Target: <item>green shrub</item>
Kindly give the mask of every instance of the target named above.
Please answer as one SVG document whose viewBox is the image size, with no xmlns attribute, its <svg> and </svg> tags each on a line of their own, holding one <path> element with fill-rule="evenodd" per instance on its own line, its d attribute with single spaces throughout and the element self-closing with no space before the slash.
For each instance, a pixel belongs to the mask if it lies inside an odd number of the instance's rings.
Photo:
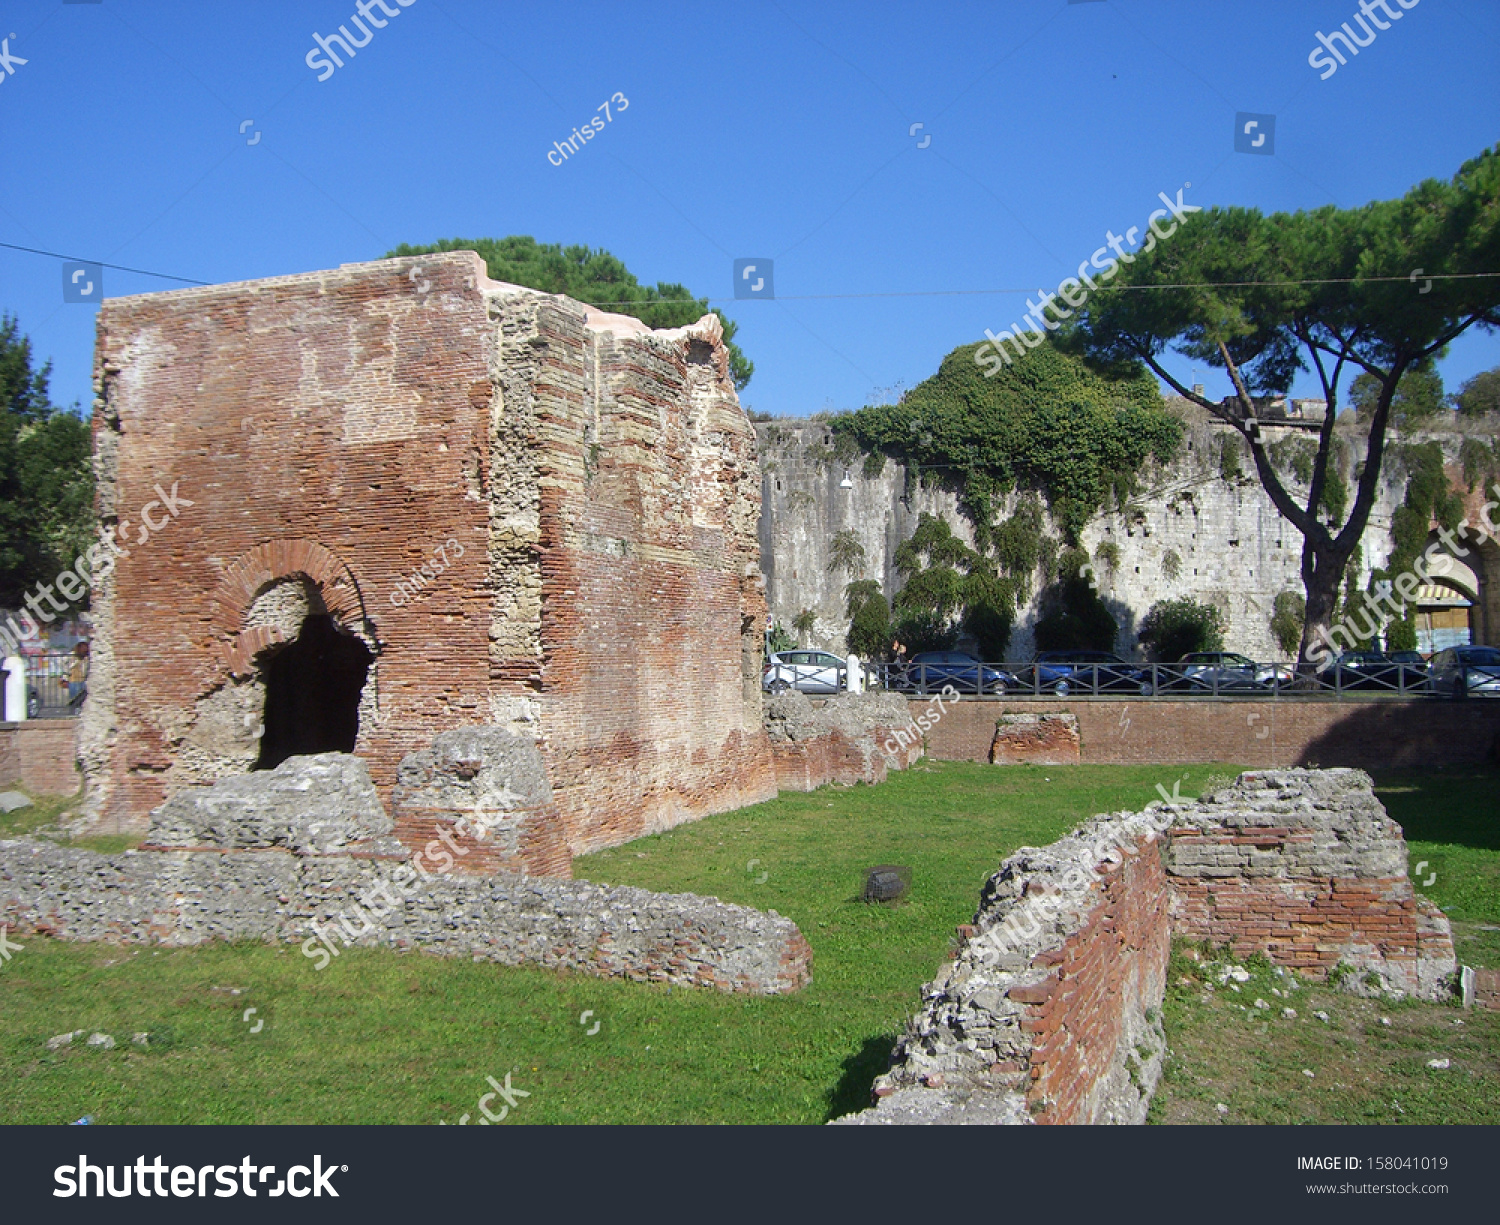
<svg viewBox="0 0 1500 1225">
<path fill-rule="evenodd" d="M 1138 637 L 1140 642 L 1150 648 L 1159 660 L 1173 663 L 1189 653 L 1224 650 L 1224 619 L 1219 608 L 1189 599 L 1156 602 L 1143 619 Z"/>
<path fill-rule="evenodd" d="M 1291 658 L 1296 656 L 1300 646 L 1306 615 L 1306 601 L 1304 595 L 1291 591 L 1283 591 L 1275 597 L 1269 627 L 1284 656 Z"/>
</svg>

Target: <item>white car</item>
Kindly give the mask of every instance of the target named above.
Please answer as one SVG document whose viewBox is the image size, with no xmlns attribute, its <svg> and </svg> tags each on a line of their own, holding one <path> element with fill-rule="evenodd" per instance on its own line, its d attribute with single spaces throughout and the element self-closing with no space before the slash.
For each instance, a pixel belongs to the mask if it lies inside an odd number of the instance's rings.
<svg viewBox="0 0 1500 1225">
<path fill-rule="evenodd" d="M 795 650 L 775 653 L 768 657 L 763 674 L 763 689 L 777 694 L 793 688 L 805 693 L 837 693 L 844 689 L 844 679 L 847 668 L 846 661 L 829 652 L 813 650 Z"/>
</svg>

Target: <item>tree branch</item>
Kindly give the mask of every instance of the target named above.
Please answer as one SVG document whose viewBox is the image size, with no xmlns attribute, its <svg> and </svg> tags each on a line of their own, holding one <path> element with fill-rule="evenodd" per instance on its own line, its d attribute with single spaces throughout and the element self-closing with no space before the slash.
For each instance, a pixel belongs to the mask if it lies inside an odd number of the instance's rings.
<svg viewBox="0 0 1500 1225">
<path fill-rule="evenodd" d="M 1245 410 L 1245 419 L 1253 423 L 1253 428 L 1247 428 L 1242 421 L 1228 418 L 1249 442 L 1262 484 L 1280 513 L 1305 537 L 1314 537 L 1321 543 L 1328 535 L 1316 518 L 1297 505 L 1281 481 L 1264 449 L 1253 402 L 1236 365 L 1233 361 L 1222 339 L 1217 345 Z"/>
</svg>

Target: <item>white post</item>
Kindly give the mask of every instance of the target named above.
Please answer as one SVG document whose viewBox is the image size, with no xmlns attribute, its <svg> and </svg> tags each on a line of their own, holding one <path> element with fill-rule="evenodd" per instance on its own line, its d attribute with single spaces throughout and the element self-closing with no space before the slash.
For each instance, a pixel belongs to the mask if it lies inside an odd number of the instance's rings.
<svg viewBox="0 0 1500 1225">
<path fill-rule="evenodd" d="M 847 656 L 846 663 L 846 688 L 849 693 L 856 694 L 863 692 L 863 670 L 859 658 L 856 654 L 852 653 Z"/>
<path fill-rule="evenodd" d="M 7 720 L 17 722 L 27 720 L 27 694 L 28 686 L 25 661 L 20 655 L 12 655 L 3 661 L 8 673 L 5 680 L 5 715 Z"/>
</svg>

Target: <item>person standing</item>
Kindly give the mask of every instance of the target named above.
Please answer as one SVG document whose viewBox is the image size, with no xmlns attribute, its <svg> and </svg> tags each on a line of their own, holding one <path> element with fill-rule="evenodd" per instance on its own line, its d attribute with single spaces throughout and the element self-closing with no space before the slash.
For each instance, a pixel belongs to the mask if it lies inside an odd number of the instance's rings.
<svg viewBox="0 0 1500 1225">
<path fill-rule="evenodd" d="M 74 659 L 71 665 L 67 679 L 68 701 L 69 706 L 79 705 L 87 693 L 86 683 L 89 669 L 90 646 L 86 641 L 80 641 L 74 648 Z"/>
</svg>

